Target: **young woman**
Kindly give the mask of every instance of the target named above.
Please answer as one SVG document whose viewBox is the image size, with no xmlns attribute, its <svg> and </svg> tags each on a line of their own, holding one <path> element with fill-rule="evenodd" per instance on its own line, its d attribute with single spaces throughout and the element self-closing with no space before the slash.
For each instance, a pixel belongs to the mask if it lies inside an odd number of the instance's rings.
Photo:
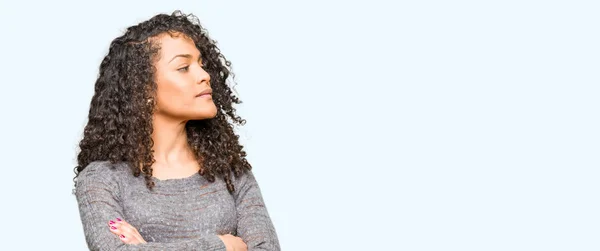
<svg viewBox="0 0 600 251">
<path fill-rule="evenodd" d="M 262 198 L 259 187 L 232 124 L 243 125 L 245 121 L 237 115 L 233 105 L 241 103 L 228 84 L 230 65 L 195 17 L 176 12 L 171 15 L 161 14 L 127 29 L 125 34 L 113 40 L 108 53 L 101 63 L 100 68 L 78 157 L 78 165 L 75 169 L 75 191 L 87 245 L 92 250 L 280 250 L 278 238 Z"/>
</svg>

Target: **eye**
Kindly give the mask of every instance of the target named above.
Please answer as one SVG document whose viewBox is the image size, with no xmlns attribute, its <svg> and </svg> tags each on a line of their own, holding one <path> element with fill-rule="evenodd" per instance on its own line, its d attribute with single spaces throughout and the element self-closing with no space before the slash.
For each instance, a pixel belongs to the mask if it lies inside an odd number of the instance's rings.
<svg viewBox="0 0 600 251">
<path fill-rule="evenodd" d="M 181 72 L 187 72 L 189 69 L 189 65 L 178 69 L 177 70 Z"/>
</svg>

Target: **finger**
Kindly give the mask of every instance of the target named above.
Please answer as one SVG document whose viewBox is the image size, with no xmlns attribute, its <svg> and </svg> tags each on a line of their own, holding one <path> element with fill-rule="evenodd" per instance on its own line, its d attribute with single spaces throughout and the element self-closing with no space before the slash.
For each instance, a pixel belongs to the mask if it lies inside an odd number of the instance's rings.
<svg viewBox="0 0 600 251">
<path fill-rule="evenodd" d="M 134 231 L 135 229 L 134 227 L 127 223 L 123 221 L 120 222 L 115 222 L 115 223 L 111 225 L 114 226 L 119 229 L 123 231 L 127 231 L 131 230 Z"/>
<path fill-rule="evenodd" d="M 122 235 L 119 235 L 120 240 L 124 243 L 127 244 L 132 244 L 134 242 L 135 238 L 134 238 L 130 235 L 120 234 Z"/>
<path fill-rule="evenodd" d="M 127 237 L 129 236 L 133 236 L 138 235 L 137 230 L 130 225 L 122 222 L 116 222 L 112 224 L 109 223 L 110 227 L 109 227 L 112 233 L 120 237 L 123 235 Z"/>
<path fill-rule="evenodd" d="M 128 225 L 129 224 L 119 218 L 114 218 L 116 219 L 110 220 L 109 223 L 108 221 L 109 227 L 113 227 L 120 228 L 120 226 L 126 224 L 124 225 Z"/>
<path fill-rule="evenodd" d="M 237 237 L 242 244 L 242 248 L 244 248 L 244 250 L 247 250 L 247 245 L 242 238 L 238 237 Z"/>
<path fill-rule="evenodd" d="M 122 224 L 131 226 L 128 222 L 120 218 L 115 218 L 115 222 Z"/>
<path fill-rule="evenodd" d="M 124 243 L 131 244 L 146 243 L 137 229 L 131 225 L 126 221 L 120 218 L 116 218 L 113 222 L 112 220 L 112 226 L 114 226 L 113 231 Z"/>
<path fill-rule="evenodd" d="M 123 233 L 123 234 L 119 236 L 122 241 L 127 244 L 135 244 L 146 243 L 140 235 L 136 233 L 131 232 L 129 233 Z"/>
<path fill-rule="evenodd" d="M 120 224 L 125 225 L 131 226 L 131 224 L 130 224 L 126 221 L 120 218 L 115 218 L 115 222 Z"/>
<path fill-rule="evenodd" d="M 118 229 L 120 229 L 122 234 L 133 236 L 135 234 L 137 234 L 137 230 L 130 225 L 128 224 L 118 223 L 117 226 Z"/>
<path fill-rule="evenodd" d="M 136 237 L 137 234 L 129 227 L 127 225 L 121 224 L 116 228 L 118 228 L 120 232 L 119 237 L 121 240 L 122 241 L 127 244 L 136 243 L 138 239 Z"/>
<path fill-rule="evenodd" d="M 137 239 L 137 243 L 146 243 L 144 239 L 143 238 L 139 233 L 136 233 L 134 237 Z"/>
<path fill-rule="evenodd" d="M 111 221 L 108 222 L 110 232 L 118 236 L 121 234 L 121 229 L 119 229 L 119 224 L 111 220 Z"/>
<path fill-rule="evenodd" d="M 119 236 L 123 241 L 129 244 L 131 244 L 146 243 L 144 239 L 141 236 L 141 235 L 136 228 L 127 223 L 122 221 L 123 222 L 116 223 L 117 228 L 120 230 L 121 235 L 125 236 L 123 237 Z"/>
<path fill-rule="evenodd" d="M 137 229 L 127 222 L 123 220 L 119 221 L 117 221 L 117 225 L 123 226 L 123 228 L 128 228 L 132 230 L 133 232 L 138 233 L 139 233 Z M 117 219 L 119 219 L 118 217 Z"/>
</svg>

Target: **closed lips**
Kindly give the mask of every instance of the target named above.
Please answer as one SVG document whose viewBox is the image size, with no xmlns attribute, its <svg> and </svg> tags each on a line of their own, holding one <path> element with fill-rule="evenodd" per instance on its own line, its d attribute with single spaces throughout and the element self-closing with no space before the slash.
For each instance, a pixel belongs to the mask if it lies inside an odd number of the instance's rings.
<svg viewBox="0 0 600 251">
<path fill-rule="evenodd" d="M 212 89 L 208 89 L 203 91 L 197 95 L 195 96 L 197 97 L 205 95 L 211 95 L 212 93 Z"/>
</svg>

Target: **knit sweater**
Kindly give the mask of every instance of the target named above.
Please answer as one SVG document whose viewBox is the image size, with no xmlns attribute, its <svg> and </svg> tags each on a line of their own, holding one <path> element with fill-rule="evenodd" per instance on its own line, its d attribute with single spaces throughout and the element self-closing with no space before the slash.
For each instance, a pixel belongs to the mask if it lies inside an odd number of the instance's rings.
<svg viewBox="0 0 600 251">
<path fill-rule="evenodd" d="M 86 241 L 90 250 L 225 250 L 225 244 L 216 236 L 231 233 L 242 238 L 250 250 L 280 250 L 279 241 L 263 200 L 260 190 L 253 173 L 249 171 L 237 178 L 232 175 L 232 182 L 236 188 L 233 195 L 229 193 L 223 180 L 218 178 L 212 183 L 198 173 L 185 178 L 161 180 L 153 177 L 155 185 L 152 191 L 147 188 L 143 176 L 134 177 L 129 167 L 122 163 L 112 164 L 107 161 L 90 163 L 76 178 L 76 196 Z M 114 234 L 110 232 L 108 222 L 117 218 L 123 219 L 136 228 L 147 244 L 125 244 Z"/>
</svg>

